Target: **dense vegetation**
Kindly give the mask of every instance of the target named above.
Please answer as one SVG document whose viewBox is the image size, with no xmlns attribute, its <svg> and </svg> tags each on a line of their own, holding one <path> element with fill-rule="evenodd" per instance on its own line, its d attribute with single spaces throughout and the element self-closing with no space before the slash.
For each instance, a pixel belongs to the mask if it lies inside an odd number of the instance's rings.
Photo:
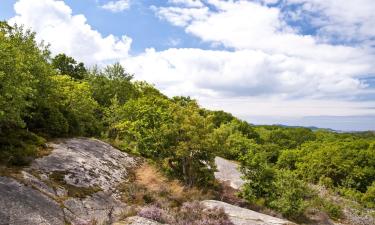
<svg viewBox="0 0 375 225">
<path fill-rule="evenodd" d="M 118 62 L 103 69 L 96 67 L 89 69 L 83 64 L 63 54 L 52 57 L 47 47 L 35 41 L 35 34 L 20 27 L 11 27 L 4 23 L 0 23 L 0 164 L 21 166 L 26 164 L 33 158 L 38 156 L 38 150 L 48 138 L 79 136 L 97 137 L 108 140 L 123 150 L 148 158 L 159 164 L 166 174 L 181 179 L 187 186 L 214 187 L 214 157 L 218 155 L 230 159 L 239 161 L 247 182 L 241 194 L 248 202 L 259 204 L 272 208 L 290 217 L 301 215 L 310 206 L 320 207 L 330 213 L 332 217 L 339 217 L 339 207 L 318 198 L 312 189 L 311 184 L 318 184 L 361 203 L 364 207 L 375 208 L 375 135 L 371 132 L 355 134 L 342 134 L 321 130 L 315 131 L 305 128 L 292 128 L 277 126 L 255 126 L 234 117 L 230 114 L 220 111 L 211 111 L 200 108 L 196 101 L 187 97 L 168 98 L 152 86 L 144 82 L 133 81 L 133 77 Z"/>
</svg>

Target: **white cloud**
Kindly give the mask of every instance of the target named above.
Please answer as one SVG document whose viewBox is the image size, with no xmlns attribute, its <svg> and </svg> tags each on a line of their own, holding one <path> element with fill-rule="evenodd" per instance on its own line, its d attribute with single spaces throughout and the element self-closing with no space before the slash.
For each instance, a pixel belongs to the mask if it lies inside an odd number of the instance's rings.
<svg viewBox="0 0 375 225">
<path fill-rule="evenodd" d="M 30 27 L 33 31 L 37 32 L 37 38 L 51 44 L 51 50 L 54 54 L 65 53 L 74 57 L 79 60 L 89 64 L 104 63 L 114 61 L 127 56 L 132 40 L 126 36 L 118 37 L 111 35 L 104 37 L 97 31 L 92 28 L 88 23 L 84 15 L 73 15 L 71 8 L 62 1 L 46 0 L 31 1 L 27 0 L 19 0 L 14 7 L 17 16 L 10 19 L 10 23 L 24 24 L 26 27 Z"/>
<path fill-rule="evenodd" d="M 206 51 L 179 49 L 175 49 L 153 54 L 145 54 L 143 58 L 160 56 L 163 60 L 167 58 L 170 73 L 162 73 L 177 76 L 172 74 L 192 74 L 184 77 L 198 88 L 208 89 L 216 92 L 225 92 L 235 95 L 245 95 L 252 96 L 263 94 L 271 96 L 280 95 L 292 98 L 304 97 L 317 98 L 334 97 L 347 98 L 362 94 L 366 86 L 360 79 L 363 75 L 367 75 L 375 72 L 373 61 L 375 57 L 367 50 L 356 46 L 333 45 L 319 42 L 314 36 L 300 34 L 283 20 L 282 12 L 278 8 L 247 1 L 233 1 L 209 0 L 210 6 L 216 10 L 210 10 L 207 5 L 197 8 L 173 7 L 162 7 L 157 9 L 158 16 L 170 22 L 174 25 L 184 27 L 187 32 L 209 43 L 219 43 L 226 47 L 234 49 L 234 51 Z M 184 59 L 176 65 L 172 63 L 180 57 Z M 193 80 L 196 75 L 201 80 Z M 199 10 L 200 13 L 191 13 Z"/>
<path fill-rule="evenodd" d="M 360 63 L 348 65 L 345 61 L 330 62 L 302 59 L 296 57 L 279 54 L 268 54 L 264 52 L 255 50 L 240 50 L 232 52 L 226 51 L 213 51 L 197 49 L 170 49 L 159 52 L 151 49 L 136 57 L 128 58 L 122 62 L 130 71 L 135 73 L 137 78 L 150 81 L 162 89 L 170 96 L 184 94 L 196 97 L 229 97 L 264 96 L 290 98 L 308 98 L 315 99 L 327 97 L 349 99 L 358 94 L 363 94 L 363 89 L 367 86 L 354 76 L 368 71 L 368 66 Z M 154 71 L 159 71 L 156 75 Z"/>
<path fill-rule="evenodd" d="M 107 3 L 101 6 L 104 9 L 114 12 L 121 12 L 130 8 L 130 0 L 117 0 L 115 1 L 110 1 Z"/>
<path fill-rule="evenodd" d="M 294 0 L 286 0 L 287 4 L 296 6 L 296 3 L 300 5 L 297 7 L 300 11 L 300 15 L 295 19 L 300 19 L 304 18 L 308 20 L 319 29 L 321 35 L 336 39 L 339 38 L 345 41 L 351 41 L 356 40 L 362 41 L 374 38 L 375 36 L 375 13 L 375 4 L 373 0 Z M 310 16 L 313 12 L 316 16 Z"/>
<path fill-rule="evenodd" d="M 160 18 L 165 18 L 174 25 L 177 26 L 182 26 L 182 27 L 186 26 L 194 20 L 199 19 L 203 19 L 207 18 L 209 11 L 210 10 L 206 7 L 198 8 L 192 8 L 170 7 L 166 8 L 162 7 L 160 8 L 152 7 Z"/>
<path fill-rule="evenodd" d="M 169 0 L 167 1 L 173 4 L 178 4 L 190 7 L 202 7 L 204 5 L 201 0 Z"/>
</svg>

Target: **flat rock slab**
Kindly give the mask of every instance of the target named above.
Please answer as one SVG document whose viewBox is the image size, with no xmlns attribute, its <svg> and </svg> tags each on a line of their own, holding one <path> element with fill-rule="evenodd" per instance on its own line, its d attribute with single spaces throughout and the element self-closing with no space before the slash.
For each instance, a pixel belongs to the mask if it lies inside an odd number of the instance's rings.
<svg viewBox="0 0 375 225">
<path fill-rule="evenodd" d="M 114 188 L 115 185 L 123 181 L 127 174 L 127 168 L 134 167 L 136 163 L 134 158 L 114 148 L 110 145 L 99 140 L 83 138 L 74 138 L 72 139 L 65 139 L 47 144 L 54 149 L 51 154 L 45 157 L 35 160 L 31 166 L 31 169 L 48 175 L 54 172 L 62 172 L 66 183 L 79 187 L 100 187 L 102 190 L 107 191 Z"/>
<path fill-rule="evenodd" d="M 0 225 L 65 225 L 63 211 L 60 207 L 60 205 L 40 192 L 30 187 L 26 186 L 11 178 L 0 177 Z"/>
<path fill-rule="evenodd" d="M 128 217 L 126 220 L 119 222 L 112 224 L 114 225 L 161 225 L 161 223 L 151 220 L 142 217 L 136 216 L 132 217 Z"/>
<path fill-rule="evenodd" d="M 225 209 L 224 210 L 228 215 L 231 221 L 234 225 L 284 225 L 291 224 L 289 225 L 295 224 L 289 221 L 270 216 L 263 214 L 250 210 L 242 208 L 222 202 L 213 200 L 206 200 L 201 202 L 204 205 L 208 208 L 213 208 L 217 207 Z"/>
<path fill-rule="evenodd" d="M 73 224 L 92 224 L 89 222 L 94 221 L 98 224 L 108 224 L 114 221 L 117 221 L 121 214 L 123 212 L 127 205 L 118 200 L 110 193 L 100 192 L 94 194 L 83 199 L 75 198 L 70 198 L 64 201 L 65 210 L 64 208 L 66 220 L 71 222 Z"/>
<path fill-rule="evenodd" d="M 238 168 L 238 164 L 232 161 L 230 161 L 220 157 L 216 157 L 215 159 L 215 163 L 217 167 L 217 172 L 214 173 L 216 179 L 222 182 L 227 183 L 233 188 L 237 190 L 241 188 L 244 183 L 244 181 L 241 177 L 242 175 Z"/>
</svg>

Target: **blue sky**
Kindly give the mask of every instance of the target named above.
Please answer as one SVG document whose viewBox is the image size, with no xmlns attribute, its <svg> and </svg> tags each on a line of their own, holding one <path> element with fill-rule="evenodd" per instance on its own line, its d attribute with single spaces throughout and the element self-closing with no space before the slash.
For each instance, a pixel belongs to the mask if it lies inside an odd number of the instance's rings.
<svg viewBox="0 0 375 225">
<path fill-rule="evenodd" d="M 325 127 L 342 130 L 362 130 L 375 129 L 375 42 L 375 2 L 371 0 L 162 0 L 65 0 L 2 0 L 0 4 L 0 19 L 19 24 L 23 24 L 37 32 L 37 39 L 50 43 L 53 55 L 63 51 L 90 66 L 97 64 L 102 66 L 119 60 L 138 79 L 153 83 L 167 95 L 189 95 L 197 99 L 202 106 L 212 109 L 223 109 L 253 123 L 281 124 Z"/>
</svg>

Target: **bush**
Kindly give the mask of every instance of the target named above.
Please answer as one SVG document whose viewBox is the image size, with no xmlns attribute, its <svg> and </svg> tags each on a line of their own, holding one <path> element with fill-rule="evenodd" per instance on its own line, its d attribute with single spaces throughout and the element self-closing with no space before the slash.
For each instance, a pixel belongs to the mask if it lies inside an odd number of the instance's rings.
<svg viewBox="0 0 375 225">
<path fill-rule="evenodd" d="M 375 182 L 373 182 L 371 186 L 369 186 L 366 192 L 361 199 L 365 206 L 369 208 L 375 208 Z"/>
<path fill-rule="evenodd" d="M 205 209 L 201 203 L 195 201 L 191 202 L 184 203 L 180 210 L 178 214 L 177 220 L 177 224 L 180 225 L 196 224 L 197 225 L 234 225 L 229 219 L 224 210 L 221 208 Z"/>
<path fill-rule="evenodd" d="M 225 212 L 222 208 L 218 208 L 206 209 L 201 203 L 197 201 L 187 202 L 182 205 L 182 207 L 177 210 L 173 211 L 169 211 L 161 208 L 155 205 L 150 205 L 143 208 L 139 211 L 137 215 L 146 218 L 157 221 L 163 223 L 173 224 L 180 225 L 233 225 Z"/>
<path fill-rule="evenodd" d="M 150 205 L 145 207 L 144 207 L 139 211 L 137 215 L 145 218 L 160 222 L 161 223 L 170 223 L 172 219 L 169 213 L 165 210 L 160 208 L 155 205 Z"/>
<path fill-rule="evenodd" d="M 342 210 L 341 206 L 331 202 L 325 201 L 323 206 L 323 210 L 328 214 L 330 218 L 337 219 L 341 218 L 343 213 Z"/>
<path fill-rule="evenodd" d="M 293 172 L 285 170 L 281 170 L 278 174 L 274 183 L 275 188 L 274 193 L 275 193 L 268 205 L 282 213 L 284 216 L 289 217 L 295 218 L 303 214 L 308 205 L 306 199 L 311 196 L 311 192 L 303 181 L 299 180 Z"/>
<path fill-rule="evenodd" d="M 0 134 L 0 163 L 16 166 L 24 166 L 28 164 L 31 160 L 37 156 L 38 152 L 38 148 L 44 144 L 45 140 L 35 134 L 22 129 L 6 131 Z"/>
</svg>

